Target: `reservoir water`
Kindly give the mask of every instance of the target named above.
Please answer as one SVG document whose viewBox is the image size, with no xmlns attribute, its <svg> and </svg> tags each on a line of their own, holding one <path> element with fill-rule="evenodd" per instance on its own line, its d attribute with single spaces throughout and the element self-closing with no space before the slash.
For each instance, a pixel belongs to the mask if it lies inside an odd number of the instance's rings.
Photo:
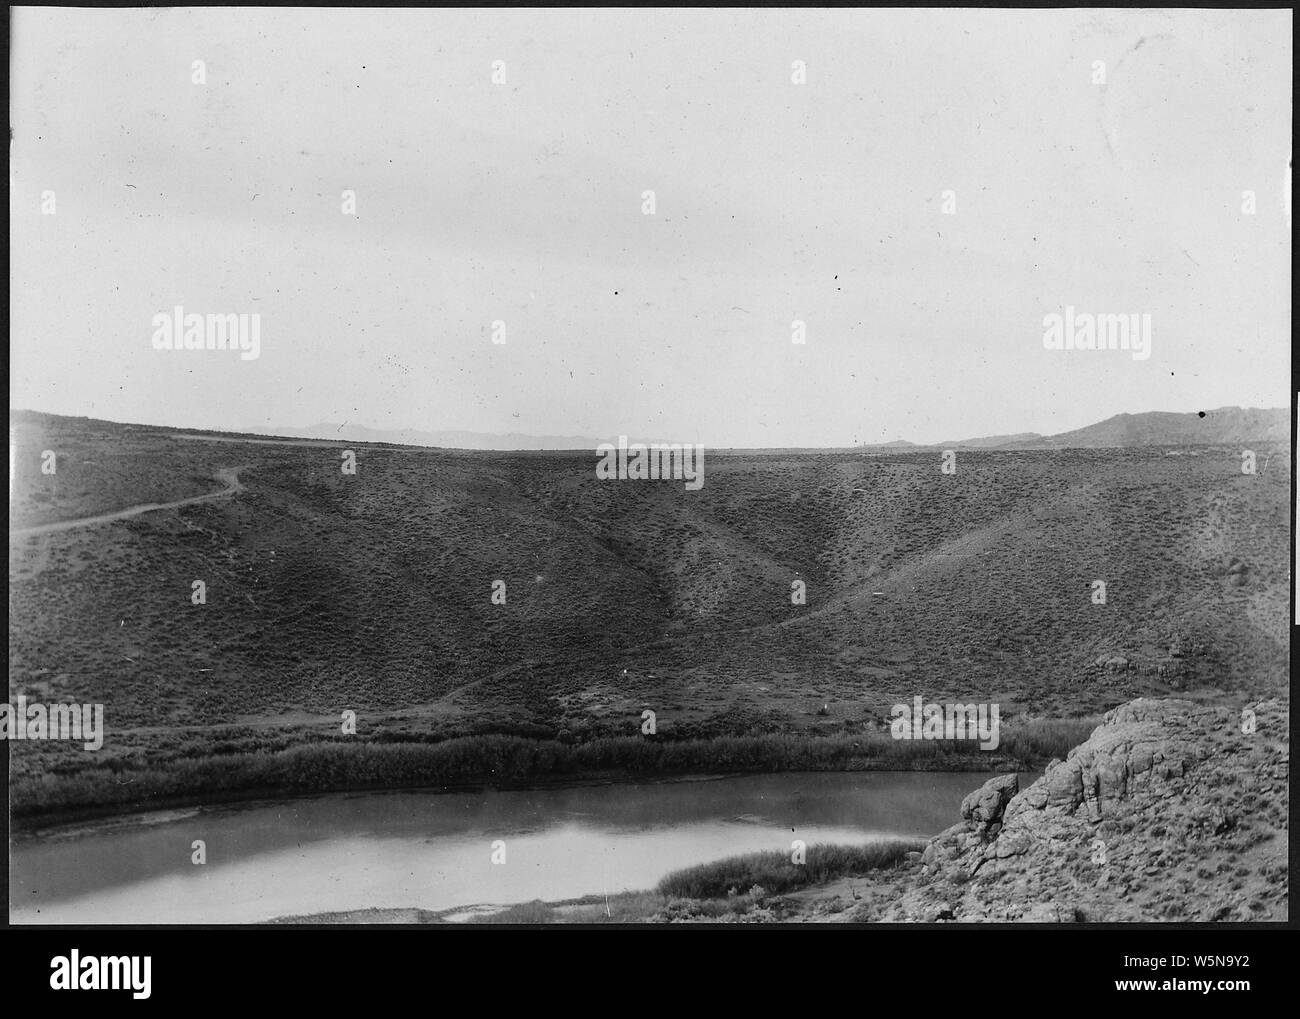
<svg viewBox="0 0 1300 1019">
<path fill-rule="evenodd" d="M 759 849 L 790 852 L 792 840 L 857 844 L 892 837 L 930 837 L 958 821 L 961 799 L 992 775 L 975 772 L 777 773 L 713 779 L 466 792 L 406 791 L 342 794 L 155 813 L 46 829 L 10 842 L 10 922 L 63 924 L 250 923 L 277 917 L 376 907 L 443 909 L 482 903 L 503 904 L 651 888 L 669 871 Z M 207 862 L 195 864 L 195 841 L 202 841 Z"/>
</svg>

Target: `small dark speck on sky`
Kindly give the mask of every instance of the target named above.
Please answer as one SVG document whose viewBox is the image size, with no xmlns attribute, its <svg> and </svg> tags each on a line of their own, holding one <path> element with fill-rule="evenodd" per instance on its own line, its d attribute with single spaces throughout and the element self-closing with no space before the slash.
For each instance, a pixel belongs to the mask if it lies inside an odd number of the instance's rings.
<svg viewBox="0 0 1300 1019">
<path fill-rule="evenodd" d="M 1203 419 L 1206 415 L 1206 413 L 1202 411 L 1203 412 L 1198 412 L 1198 416 Z"/>
</svg>

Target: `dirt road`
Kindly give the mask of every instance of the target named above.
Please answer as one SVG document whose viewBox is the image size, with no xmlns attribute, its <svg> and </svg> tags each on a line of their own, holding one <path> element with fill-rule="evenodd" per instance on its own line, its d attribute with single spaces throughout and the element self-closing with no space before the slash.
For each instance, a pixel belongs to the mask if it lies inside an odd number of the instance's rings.
<svg viewBox="0 0 1300 1019">
<path fill-rule="evenodd" d="M 142 504 L 105 514 L 10 530 L 10 539 L 35 536 L 82 528 L 129 518 L 153 511 L 176 508 L 215 500 L 233 495 L 245 490 L 237 475 L 245 467 L 233 467 L 219 469 L 216 477 L 228 486 L 220 491 L 170 502 Z"/>
</svg>

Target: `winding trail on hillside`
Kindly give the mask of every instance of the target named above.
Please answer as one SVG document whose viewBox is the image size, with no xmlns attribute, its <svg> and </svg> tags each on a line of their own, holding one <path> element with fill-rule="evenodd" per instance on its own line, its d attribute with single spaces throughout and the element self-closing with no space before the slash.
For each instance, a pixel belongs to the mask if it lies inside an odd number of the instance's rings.
<svg viewBox="0 0 1300 1019">
<path fill-rule="evenodd" d="M 245 491 L 245 487 L 238 478 L 238 473 L 247 466 L 218 469 L 216 477 L 226 485 L 222 490 L 215 492 L 164 503 L 140 504 L 109 513 L 10 530 L 10 539 L 36 536 L 98 525 L 137 516 L 147 512 L 177 508 L 217 500 Z"/>
</svg>

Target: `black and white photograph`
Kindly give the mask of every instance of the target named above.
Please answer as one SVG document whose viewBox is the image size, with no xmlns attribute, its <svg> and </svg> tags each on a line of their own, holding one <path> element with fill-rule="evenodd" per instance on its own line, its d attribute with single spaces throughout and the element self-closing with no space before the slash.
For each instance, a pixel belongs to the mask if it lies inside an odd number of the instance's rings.
<svg viewBox="0 0 1300 1019">
<path fill-rule="evenodd" d="M 1291 329 L 1292 12 L 1288 9 L 17 7 L 9 11 L 10 181 L 9 683 L 0 726 L 8 762 L 9 931 L 243 927 L 333 930 L 527 928 L 889 928 L 1288 925 L 1294 430 Z M 149 994 L 147 969 L 111 965 L 70 939 L 36 983 Z M 1114 976 L 1168 979 L 1134 959 Z"/>
</svg>

